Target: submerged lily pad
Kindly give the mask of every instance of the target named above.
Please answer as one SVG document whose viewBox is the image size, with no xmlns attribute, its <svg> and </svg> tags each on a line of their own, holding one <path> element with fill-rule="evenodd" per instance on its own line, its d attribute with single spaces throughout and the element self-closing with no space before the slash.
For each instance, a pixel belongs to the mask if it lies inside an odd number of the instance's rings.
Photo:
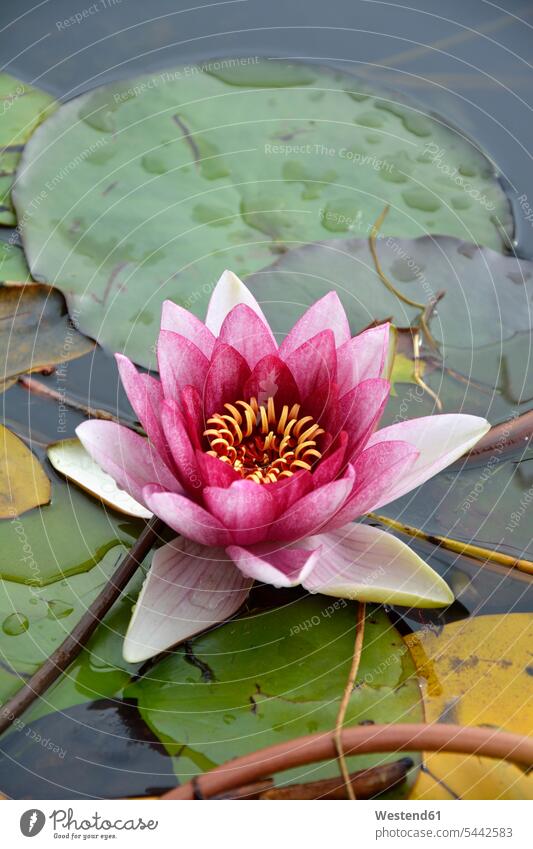
<svg viewBox="0 0 533 849">
<path fill-rule="evenodd" d="M 493 450 L 470 461 L 459 470 L 457 466 L 438 475 L 413 492 L 381 508 L 378 512 L 421 529 L 428 534 L 444 536 L 479 545 L 487 549 L 500 551 L 513 557 L 533 561 L 533 544 L 529 511 L 533 502 L 533 448 L 525 448 L 510 454 L 505 452 L 503 440 Z"/>
<path fill-rule="evenodd" d="M 0 424 L 0 520 L 12 519 L 37 506 L 46 504 L 50 501 L 51 491 L 50 481 L 38 460 L 22 441 L 4 425 Z"/>
<path fill-rule="evenodd" d="M 355 619 L 353 606 L 341 600 L 307 597 L 284 607 L 249 614 L 200 637 L 160 661 L 127 689 L 126 696 L 137 698 L 141 715 L 173 756 L 178 777 L 184 780 L 231 758 L 300 735 L 333 729 L 351 662 Z M 365 639 L 357 683 L 347 711 L 347 726 L 363 722 L 422 721 L 422 708 L 414 667 L 402 639 L 381 610 L 369 609 L 365 632 Z M 336 774 L 337 765 L 306 767 L 304 781 L 327 774 Z M 350 758 L 351 770 L 383 761 L 386 755 Z M 297 770 L 290 777 L 297 778 Z"/>
<path fill-rule="evenodd" d="M 0 761 L 3 793 L 12 799 L 78 799 L 85 800 L 97 798 L 116 799 L 159 796 L 176 785 L 171 759 L 142 720 L 133 704 L 110 697 L 66 708 L 38 719 L 28 720 L 22 729 L 16 729 L 2 738 Z"/>
<path fill-rule="evenodd" d="M 533 282 L 533 263 L 451 238 L 425 236 L 414 241 L 382 236 L 377 242 L 378 257 L 384 272 L 397 290 L 405 297 L 427 306 L 442 292 L 430 322 L 431 332 L 439 347 L 438 355 L 424 344 L 421 369 L 424 379 L 440 397 L 446 412 L 458 411 L 486 415 L 494 423 L 509 416 L 515 408 L 533 398 L 533 373 L 530 367 Z M 420 309 L 407 304 L 385 286 L 379 277 L 366 239 L 348 239 L 307 245 L 290 251 L 270 266 L 249 277 L 246 282 L 259 300 L 276 333 L 282 338 L 307 306 L 332 289 L 337 291 L 348 313 L 353 331 L 358 332 L 376 321 L 392 320 L 398 328 L 407 328 L 420 315 Z M 405 338 L 399 350 L 403 355 L 392 374 L 397 395 L 390 404 L 387 415 L 389 421 L 430 414 L 434 406 L 433 398 L 413 383 L 412 366 L 404 359 L 409 354 Z M 399 385 L 401 381 L 411 384 L 404 392 Z"/>
<path fill-rule="evenodd" d="M 70 320 L 63 295 L 56 289 L 41 284 L 11 282 L 0 284 L 0 360 L 2 364 L 0 375 L 0 391 L 7 389 L 19 375 L 68 361 L 84 355 L 94 348 L 94 343 L 75 328 Z"/>
<path fill-rule="evenodd" d="M 203 316 L 211 289 L 225 266 L 244 276 L 263 267 L 289 246 L 348 235 L 366 236 L 386 202 L 392 206 L 383 234 L 409 238 L 429 232 L 452 235 L 502 249 L 502 234 L 513 229 L 508 203 L 489 162 L 469 140 L 440 120 L 386 92 L 372 92 L 352 75 L 322 68 L 266 60 L 201 69 L 179 68 L 103 87 L 67 103 L 38 130 L 25 150 L 14 195 L 29 264 L 35 279 L 62 288 L 71 311 L 77 310 L 81 329 L 113 350 L 126 350 L 139 364 L 151 365 L 162 299 L 170 298 Z M 46 186 L 37 214 L 28 215 L 35 192 Z"/>
<path fill-rule="evenodd" d="M 15 78 L 3 72 L 0 76 L 0 224 L 12 226 L 16 223 L 16 217 L 11 201 L 11 189 L 16 170 L 24 145 L 35 129 L 57 106 L 56 101 L 47 93 Z"/>
<path fill-rule="evenodd" d="M 450 348 L 468 349 L 477 348 L 510 338 L 516 333 L 529 331 L 532 323 L 531 302 L 533 295 L 533 262 L 506 255 L 452 238 L 427 236 L 412 240 L 383 237 L 377 240 L 377 252 L 382 269 L 401 295 L 428 306 L 439 292 L 443 294 L 431 324 L 432 334 L 445 353 Z M 421 311 L 405 303 L 385 286 L 378 277 L 367 239 L 348 239 L 340 241 L 327 241 L 305 246 L 288 252 L 273 264 L 248 278 L 247 284 L 259 299 L 276 333 L 285 334 L 306 307 L 332 289 L 337 291 L 348 313 L 353 330 L 358 332 L 373 322 L 389 319 L 399 328 L 408 327 Z"/>
</svg>

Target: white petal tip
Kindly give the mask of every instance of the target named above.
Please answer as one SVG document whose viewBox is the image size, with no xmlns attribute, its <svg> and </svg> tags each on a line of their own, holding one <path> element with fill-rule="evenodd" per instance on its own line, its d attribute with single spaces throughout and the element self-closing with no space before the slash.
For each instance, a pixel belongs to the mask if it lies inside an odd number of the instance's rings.
<svg viewBox="0 0 533 849">
<path fill-rule="evenodd" d="M 126 640 L 124 643 L 122 655 L 124 660 L 128 663 L 135 664 L 143 662 L 155 656 L 159 653 L 148 648 Z"/>
<path fill-rule="evenodd" d="M 229 270 L 224 270 L 214 289 L 210 300 L 205 323 L 208 328 L 215 336 L 219 334 L 220 329 L 227 314 L 238 304 L 246 304 L 264 321 L 266 321 L 262 312 L 255 298 L 246 286 L 235 273 Z"/>
<path fill-rule="evenodd" d="M 235 273 L 230 270 L 226 269 L 220 277 L 215 287 L 215 291 L 221 289 L 228 300 L 236 304 L 242 301 L 245 297 L 245 293 L 248 294 L 247 288 L 240 278 Z"/>
<path fill-rule="evenodd" d="M 446 581 L 405 543 L 392 534 L 370 525 L 355 523 L 316 538 L 323 543 L 324 554 L 318 565 L 304 582 L 306 590 L 349 599 L 384 604 L 392 604 L 404 607 L 431 608 L 446 607 L 454 601 L 454 596 Z"/>
</svg>

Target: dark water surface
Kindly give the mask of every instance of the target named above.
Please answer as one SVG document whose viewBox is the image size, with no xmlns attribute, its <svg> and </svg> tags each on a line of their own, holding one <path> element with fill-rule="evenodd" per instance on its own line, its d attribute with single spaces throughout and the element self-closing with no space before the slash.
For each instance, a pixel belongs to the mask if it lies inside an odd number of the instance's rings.
<svg viewBox="0 0 533 849">
<path fill-rule="evenodd" d="M 426 108 L 436 111 L 480 143 L 497 164 L 515 207 L 519 248 L 522 255 L 533 257 L 533 221 L 526 221 L 526 203 L 533 207 L 533 174 L 529 149 L 531 118 L 531 71 L 533 4 L 514 0 L 499 5 L 478 0 L 466 3 L 461 0 L 414 0 L 409 4 L 372 0 L 240 0 L 212 3 L 183 0 L 98 0 L 94 3 L 68 0 L 44 0 L 36 5 L 30 0 L 3 0 L 0 51 L 7 71 L 46 89 L 63 100 L 113 79 L 131 77 L 142 72 L 217 56 L 261 55 L 294 57 L 298 59 L 334 63 L 414 97 Z M 80 24 L 67 21 L 78 12 L 83 16 Z"/>
</svg>

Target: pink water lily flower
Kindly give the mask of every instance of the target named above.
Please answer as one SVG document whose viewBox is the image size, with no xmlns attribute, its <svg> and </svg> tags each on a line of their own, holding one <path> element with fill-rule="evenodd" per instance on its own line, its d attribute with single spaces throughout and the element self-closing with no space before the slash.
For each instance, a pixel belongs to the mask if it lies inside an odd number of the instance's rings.
<svg viewBox="0 0 533 849">
<path fill-rule="evenodd" d="M 139 372 L 125 356 L 116 355 L 121 379 L 134 410 L 148 438 L 115 423 L 94 420 L 81 424 L 76 431 L 87 451 L 120 486 L 182 536 L 156 551 L 126 635 L 123 657 L 132 662 L 142 661 L 233 615 L 245 600 L 255 579 L 281 588 L 301 584 L 308 592 L 353 599 L 427 607 L 448 605 L 454 598 L 446 582 L 398 538 L 375 527 L 353 521 L 390 502 L 432 477 L 470 449 L 490 427 L 485 419 L 469 415 L 440 415 L 402 422 L 377 430 L 391 387 L 382 376 L 388 349 L 389 327 L 385 323 L 351 338 L 348 321 L 338 296 L 332 291 L 309 308 L 279 345 L 257 301 L 235 274 L 225 271 L 211 296 L 205 324 L 185 309 L 169 301 L 164 303 L 157 352 L 160 380 Z"/>
</svg>

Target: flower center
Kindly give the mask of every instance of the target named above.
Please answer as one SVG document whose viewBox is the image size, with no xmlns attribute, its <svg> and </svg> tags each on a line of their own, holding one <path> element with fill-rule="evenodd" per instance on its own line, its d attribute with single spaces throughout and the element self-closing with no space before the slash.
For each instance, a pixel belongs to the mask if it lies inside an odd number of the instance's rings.
<svg viewBox="0 0 533 849">
<path fill-rule="evenodd" d="M 208 427 L 204 432 L 210 447 L 207 453 L 233 466 L 244 478 L 260 484 L 274 483 L 280 479 L 289 477 L 301 469 L 307 470 L 323 456 L 317 445 L 317 438 L 325 431 L 309 416 L 300 416 L 300 404 L 295 404 L 291 407 L 284 405 L 278 418 L 275 408 L 274 399 L 270 396 L 265 404 L 260 404 L 253 396 L 248 403 L 240 399 L 234 404 L 225 403 L 226 413 L 213 415 L 207 422 Z"/>
</svg>

